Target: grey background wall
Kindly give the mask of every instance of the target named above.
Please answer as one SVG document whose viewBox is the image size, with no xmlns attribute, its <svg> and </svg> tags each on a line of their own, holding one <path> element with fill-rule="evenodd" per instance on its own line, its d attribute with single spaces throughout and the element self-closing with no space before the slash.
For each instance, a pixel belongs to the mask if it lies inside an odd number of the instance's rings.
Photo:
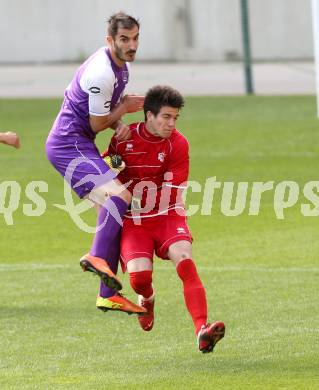
<svg viewBox="0 0 319 390">
<path fill-rule="evenodd" d="M 111 14 L 119 10 L 128 12 L 140 19 L 142 26 L 138 59 L 152 61 L 224 61 L 241 59 L 242 50 L 240 20 L 240 0 L 64 0 L 0 0 L 0 63 L 53 62 L 79 61 L 86 57 L 96 49 L 104 44 L 106 20 Z M 253 59 L 264 61 L 300 59 L 308 59 L 313 57 L 313 50 L 310 0 L 249 0 Z"/>
</svg>

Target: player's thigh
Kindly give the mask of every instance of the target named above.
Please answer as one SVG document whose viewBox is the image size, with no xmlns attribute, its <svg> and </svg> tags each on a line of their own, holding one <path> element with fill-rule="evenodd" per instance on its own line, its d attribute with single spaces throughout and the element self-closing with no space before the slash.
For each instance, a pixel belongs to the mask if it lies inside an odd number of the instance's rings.
<svg viewBox="0 0 319 390">
<path fill-rule="evenodd" d="M 54 137 L 49 137 L 46 146 L 46 151 L 48 159 L 58 172 L 63 176 L 66 181 L 77 194 L 81 198 L 87 197 L 91 193 L 94 188 L 98 188 L 110 182 L 117 177 L 117 173 L 112 170 L 101 157 L 98 150 L 92 141 L 79 143 L 76 139 L 70 140 L 61 140 Z"/>
<path fill-rule="evenodd" d="M 180 240 L 182 241 L 177 241 L 171 244 L 168 249 L 168 256 L 171 261 L 177 266 L 180 261 L 187 259 L 192 259 L 192 244 L 190 241 L 184 240 Z"/>
<path fill-rule="evenodd" d="M 170 215 L 159 217 L 156 232 L 156 254 L 163 259 L 171 259 L 170 254 L 174 260 L 179 257 L 183 256 L 191 252 L 191 246 L 185 244 L 173 245 L 173 244 L 184 241 L 190 244 L 192 243 L 192 238 L 191 233 L 187 224 L 186 218 L 182 216 Z M 174 248 L 169 252 L 170 248 Z"/>
<path fill-rule="evenodd" d="M 131 194 L 121 182 L 117 179 L 114 179 L 98 187 L 92 189 L 92 191 L 88 194 L 88 198 L 95 203 L 103 205 L 106 197 L 116 196 L 121 198 L 129 204 L 131 201 Z"/>
<path fill-rule="evenodd" d="M 132 219 L 125 218 L 123 224 L 121 242 L 121 259 L 122 269 L 125 270 L 128 264 L 131 260 L 138 259 L 146 259 L 152 262 L 154 252 L 154 248 L 155 244 L 151 234 L 151 230 L 147 229 L 142 225 L 136 225 Z"/>
</svg>

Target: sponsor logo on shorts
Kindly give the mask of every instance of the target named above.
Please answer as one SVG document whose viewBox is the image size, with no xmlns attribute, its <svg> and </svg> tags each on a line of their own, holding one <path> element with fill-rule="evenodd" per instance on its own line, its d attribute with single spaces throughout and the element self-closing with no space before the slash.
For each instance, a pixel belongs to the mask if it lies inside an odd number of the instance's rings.
<svg viewBox="0 0 319 390">
<path fill-rule="evenodd" d="M 185 228 L 181 227 L 178 227 L 177 229 L 177 233 L 184 234 L 186 233 Z"/>
</svg>

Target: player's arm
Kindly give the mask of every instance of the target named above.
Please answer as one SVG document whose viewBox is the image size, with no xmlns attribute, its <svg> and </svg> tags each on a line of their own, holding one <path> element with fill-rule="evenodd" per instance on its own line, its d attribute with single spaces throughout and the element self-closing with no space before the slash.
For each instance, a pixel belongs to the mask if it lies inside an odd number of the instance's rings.
<svg viewBox="0 0 319 390">
<path fill-rule="evenodd" d="M 128 113 L 133 113 L 142 110 L 144 101 L 144 96 L 130 95 L 125 95 L 120 102 L 115 108 L 105 115 L 97 115 L 90 112 L 90 117 L 89 119 L 92 130 L 97 133 L 104 130 L 108 128 L 113 128 L 116 132 L 120 139 L 122 138 L 125 132 L 124 126 L 128 127 L 120 121 L 122 116 Z M 105 101 L 103 106 L 110 104 L 110 101 Z"/>
<path fill-rule="evenodd" d="M 143 108 L 144 96 L 128 95 L 124 96 L 115 107 L 111 108 L 112 98 L 114 91 L 114 86 L 115 80 L 112 70 L 98 67 L 93 63 L 93 65 L 89 65 L 82 75 L 80 82 L 81 89 L 88 94 L 89 122 L 92 129 L 95 133 L 102 131 L 108 128 L 114 128 L 119 134 L 121 127 L 124 127 L 119 121 L 123 115 L 141 110 Z"/>
<path fill-rule="evenodd" d="M 0 133 L 0 143 L 6 144 L 13 147 L 18 148 L 20 147 L 20 141 L 19 137 L 16 133 L 12 132 L 8 131 L 10 132 Z"/>
<path fill-rule="evenodd" d="M 167 197 L 168 202 L 170 205 L 177 204 L 183 205 L 184 203 L 182 197 L 183 192 L 186 189 L 189 172 L 189 146 L 186 138 L 182 137 L 177 144 L 173 144 L 172 150 L 169 157 L 169 161 L 167 170 L 165 175 L 167 180 L 163 183 L 161 196 Z"/>
<path fill-rule="evenodd" d="M 173 188 L 178 187 L 184 183 L 188 180 L 189 170 L 189 145 L 186 138 L 182 137 L 177 144 L 173 144 L 172 150 L 170 154 L 169 162 L 167 172 L 172 172 L 172 178 L 170 184 Z"/>
</svg>

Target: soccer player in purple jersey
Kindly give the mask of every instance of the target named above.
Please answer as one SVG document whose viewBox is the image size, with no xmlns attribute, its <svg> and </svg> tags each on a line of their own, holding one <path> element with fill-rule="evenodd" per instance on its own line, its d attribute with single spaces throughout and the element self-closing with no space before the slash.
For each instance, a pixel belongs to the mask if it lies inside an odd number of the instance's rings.
<svg viewBox="0 0 319 390">
<path fill-rule="evenodd" d="M 119 141 L 130 137 L 130 128 L 120 121 L 124 114 L 140 111 L 143 107 L 144 97 L 133 95 L 122 95 L 129 78 L 129 62 L 134 61 L 138 46 L 139 30 L 139 22 L 134 18 L 121 12 L 111 16 L 108 22 L 108 35 L 106 39 L 107 46 L 101 48 L 91 56 L 80 66 L 73 79 L 65 91 L 63 104 L 50 132 L 46 144 L 46 151 L 48 159 L 56 169 L 65 179 L 80 198 L 88 198 L 99 206 L 96 233 L 89 253 L 81 258 L 80 264 L 84 271 L 95 272 L 100 278 L 99 308 L 103 310 L 118 310 L 130 313 L 142 313 L 146 311 L 122 296 L 118 291 L 123 288 L 116 275 L 119 259 L 119 238 L 123 217 L 131 201 L 131 194 L 116 178 L 117 174 L 103 160 L 94 142 L 96 134 L 108 128 L 113 128 Z"/>
</svg>

